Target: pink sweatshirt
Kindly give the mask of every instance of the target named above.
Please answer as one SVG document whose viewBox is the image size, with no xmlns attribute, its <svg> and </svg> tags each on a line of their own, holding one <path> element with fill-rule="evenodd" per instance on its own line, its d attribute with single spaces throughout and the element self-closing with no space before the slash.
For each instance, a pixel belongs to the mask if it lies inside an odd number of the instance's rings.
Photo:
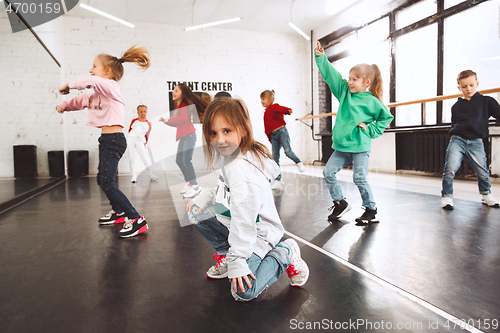
<svg viewBox="0 0 500 333">
<path fill-rule="evenodd" d="M 91 89 L 95 90 L 93 94 L 85 94 L 79 95 L 67 101 L 63 101 L 58 105 L 65 111 L 69 111 L 82 110 L 88 107 L 88 116 L 87 125 L 99 128 L 105 126 L 119 125 L 124 128 L 124 102 L 121 95 L 121 91 L 120 87 L 116 81 L 110 79 L 106 79 L 96 76 L 80 77 L 68 83 L 70 89 L 79 89 L 77 90 Z"/>
</svg>

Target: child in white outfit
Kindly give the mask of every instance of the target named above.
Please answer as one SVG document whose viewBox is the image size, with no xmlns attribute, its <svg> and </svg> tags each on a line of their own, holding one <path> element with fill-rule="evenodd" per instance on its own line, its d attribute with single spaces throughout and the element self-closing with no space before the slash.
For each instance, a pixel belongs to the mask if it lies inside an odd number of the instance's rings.
<svg viewBox="0 0 500 333">
<path fill-rule="evenodd" d="M 130 161 L 130 165 L 132 176 L 131 182 L 136 184 L 138 173 L 135 169 L 135 162 L 136 152 L 138 153 L 149 174 L 149 176 L 152 181 L 156 181 L 158 177 L 152 173 L 151 166 L 152 164 L 147 151 L 147 143 L 152 127 L 151 123 L 146 119 L 147 115 L 147 106 L 143 105 L 139 105 L 137 108 L 138 118 L 133 119 L 130 125 L 129 130 L 128 144 Z"/>
</svg>

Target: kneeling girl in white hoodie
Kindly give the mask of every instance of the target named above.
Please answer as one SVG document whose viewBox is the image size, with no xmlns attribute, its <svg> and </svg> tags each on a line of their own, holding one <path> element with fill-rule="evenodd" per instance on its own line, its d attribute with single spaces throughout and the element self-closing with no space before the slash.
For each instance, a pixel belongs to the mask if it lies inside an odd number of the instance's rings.
<svg viewBox="0 0 500 333">
<path fill-rule="evenodd" d="M 284 230 L 276 209 L 270 183 L 280 172 L 269 151 L 264 145 L 254 140 L 252 128 L 248 111 L 243 102 L 232 98 L 220 98 L 209 104 L 204 117 L 203 132 L 207 147 L 205 155 L 208 164 L 213 170 L 215 164 L 220 165 L 221 169 L 217 188 L 206 188 L 194 199 L 188 203 L 186 210 L 191 221 L 198 231 L 212 246 L 217 254 L 212 257 L 218 262 L 207 271 L 207 276 L 216 279 L 228 277 L 231 283 L 231 292 L 236 301 L 248 301 L 255 298 L 270 285 L 278 280 L 281 274 L 287 271 L 292 286 L 303 286 L 309 277 L 309 269 L 300 255 L 300 248 L 295 240 L 288 239 L 280 243 Z M 210 203 L 215 203 L 215 216 L 207 208 Z"/>
</svg>

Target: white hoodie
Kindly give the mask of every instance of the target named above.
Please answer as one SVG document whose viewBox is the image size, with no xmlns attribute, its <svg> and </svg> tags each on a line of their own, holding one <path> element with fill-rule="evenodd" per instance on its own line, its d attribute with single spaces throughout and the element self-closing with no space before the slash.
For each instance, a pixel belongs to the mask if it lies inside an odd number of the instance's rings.
<svg viewBox="0 0 500 333">
<path fill-rule="evenodd" d="M 244 154 L 240 153 L 235 159 L 228 163 L 220 173 L 217 188 L 205 188 L 193 201 L 199 208 L 206 208 L 211 202 L 215 202 L 215 210 L 217 219 L 229 229 L 228 239 L 230 247 L 227 254 L 228 270 L 228 278 L 235 278 L 245 276 L 252 273 L 245 261 L 254 253 L 263 259 L 269 251 L 275 247 L 283 236 L 284 230 L 280 218 L 276 209 L 270 184 L 280 173 L 279 166 L 272 160 L 263 156 L 264 168 L 262 168 L 260 161 L 250 153 Z"/>
</svg>

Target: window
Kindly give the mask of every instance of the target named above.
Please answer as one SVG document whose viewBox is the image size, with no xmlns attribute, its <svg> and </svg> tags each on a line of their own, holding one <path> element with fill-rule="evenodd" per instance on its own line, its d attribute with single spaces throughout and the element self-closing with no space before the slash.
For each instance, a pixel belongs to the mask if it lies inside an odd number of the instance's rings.
<svg viewBox="0 0 500 333">
<path fill-rule="evenodd" d="M 479 90 L 500 87 L 499 79 L 500 73 L 500 53 L 499 28 L 500 0 L 485 2 L 445 19 L 444 24 L 444 85 L 443 90 L 445 95 L 458 94 L 456 78 L 459 72 L 470 69 L 478 74 Z M 451 107 L 456 101 L 456 99 L 444 101 L 443 106 L 443 122 L 451 122 Z"/>
<path fill-rule="evenodd" d="M 437 9 L 436 0 L 425 0 L 417 3 L 401 11 L 396 14 L 396 29 L 400 29 L 419 21 L 436 13 Z"/>
<path fill-rule="evenodd" d="M 437 95 L 437 24 L 433 24 L 404 35 L 396 39 L 396 102 L 402 102 L 433 97 Z M 400 126 L 421 125 L 421 104 L 414 104 L 397 108 L 396 126 Z M 436 102 L 426 103 L 426 115 L 425 124 L 430 125 L 436 123 Z"/>
</svg>

